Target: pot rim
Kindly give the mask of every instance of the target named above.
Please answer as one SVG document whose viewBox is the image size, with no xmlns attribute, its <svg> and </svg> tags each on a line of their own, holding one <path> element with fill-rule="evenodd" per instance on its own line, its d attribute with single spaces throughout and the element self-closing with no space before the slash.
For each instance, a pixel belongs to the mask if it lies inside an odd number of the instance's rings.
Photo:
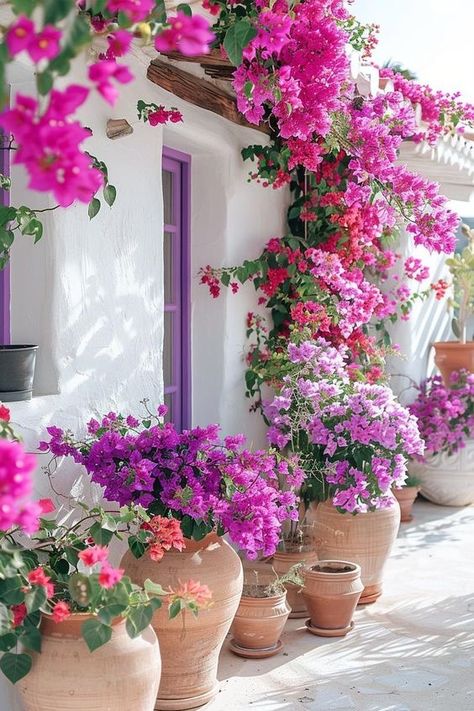
<svg viewBox="0 0 474 711">
<path fill-rule="evenodd" d="M 286 599 L 287 593 L 286 589 L 282 594 L 274 595 L 266 597 L 253 597 L 242 594 L 239 605 L 243 604 L 248 606 L 259 607 L 257 606 L 268 607 L 273 607 L 275 604 L 283 602 Z"/>
<path fill-rule="evenodd" d="M 330 572 L 319 570 L 315 570 L 311 567 L 305 568 L 303 571 L 303 577 L 321 578 L 327 581 L 341 579 L 354 579 L 361 576 L 361 567 L 357 564 L 351 561 L 331 559 L 326 560 L 319 560 L 316 565 L 318 567 L 322 566 L 329 567 L 333 566 L 346 567 L 350 567 L 350 570 L 345 571 L 335 569 L 334 572 Z"/>
<path fill-rule="evenodd" d="M 431 345 L 436 348 L 445 348 L 449 350 L 456 349 L 467 349 L 469 350 L 474 349 L 474 340 L 463 343 L 459 341 L 445 341 L 435 342 Z"/>
<path fill-rule="evenodd" d="M 81 629 L 82 623 L 90 619 L 98 619 L 98 615 L 87 612 L 73 612 L 67 619 L 60 622 L 55 622 L 52 615 L 42 613 L 40 625 L 41 632 L 49 636 L 66 637 L 82 638 L 82 633 Z M 125 619 L 119 616 L 112 620 L 111 625 L 114 627 L 126 623 Z"/>
<path fill-rule="evenodd" d="M 0 352 L 11 352 L 18 351 L 22 352 L 28 350 L 36 350 L 40 347 L 38 345 L 26 344 L 0 344 Z"/>
</svg>

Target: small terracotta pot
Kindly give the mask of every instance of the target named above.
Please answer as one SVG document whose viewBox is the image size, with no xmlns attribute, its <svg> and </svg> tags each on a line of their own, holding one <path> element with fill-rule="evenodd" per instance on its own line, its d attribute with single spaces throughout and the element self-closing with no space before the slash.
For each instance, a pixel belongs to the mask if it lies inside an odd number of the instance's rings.
<svg viewBox="0 0 474 711">
<path fill-rule="evenodd" d="M 330 500 L 318 504 L 315 514 L 315 548 L 321 560 L 346 560 L 355 563 L 361 567 L 361 576 L 364 589 L 358 604 L 374 603 L 382 592 L 383 570 L 397 536 L 400 522 L 400 506 L 394 497 L 392 506 L 371 512 L 352 515 L 348 513 L 340 513 Z"/>
<path fill-rule="evenodd" d="M 419 486 L 406 486 L 402 488 L 393 488 L 392 491 L 400 506 L 401 516 L 401 522 L 410 522 L 413 518 L 412 509 L 419 492 L 420 488 Z"/>
<path fill-rule="evenodd" d="M 325 560 L 310 568 L 306 568 L 303 572 L 304 584 L 303 593 L 310 617 L 306 624 L 308 631 L 319 636 L 344 636 L 353 628 L 352 618 L 364 587 L 361 581 L 361 567 L 351 562 L 341 561 Z"/>
<path fill-rule="evenodd" d="M 155 709 L 172 711 L 196 708 L 209 702 L 218 692 L 217 670 L 219 654 L 238 607 L 242 591 L 243 577 L 241 561 L 236 553 L 226 541 L 213 532 L 199 542 L 187 539 L 185 549 L 181 552 L 174 549 L 167 551 L 160 562 L 153 562 L 147 553 L 137 561 L 129 551 L 122 560 L 122 566 L 133 581 L 140 585 L 148 578 L 161 585 L 166 589 L 171 586 L 174 590 L 181 582 L 192 579 L 208 586 L 212 593 L 212 605 L 207 609 L 201 610 L 196 617 L 188 613 L 170 620 L 166 604 L 155 612 L 151 623 L 159 639 L 163 666 L 158 696 Z M 132 706 L 126 711 L 136 711 Z"/>
<path fill-rule="evenodd" d="M 81 635 L 81 625 L 92 615 L 74 614 L 67 620 L 57 624 L 49 618 L 43 618 L 41 623 L 42 641 L 42 653 L 29 652 L 33 659 L 32 670 L 17 685 L 25 711 L 90 711 L 95 708 L 104 711 L 153 711 L 160 680 L 161 665 L 159 645 L 153 629 L 149 627 L 133 640 L 127 634 L 124 621 L 118 620 L 113 626 L 112 638 L 109 642 L 91 653 Z"/>
<path fill-rule="evenodd" d="M 313 549 L 308 551 L 292 552 L 282 552 L 278 551 L 274 554 L 273 561 L 273 567 L 276 573 L 280 576 L 287 573 L 293 566 L 299 563 L 303 563 L 309 567 L 316 564 L 318 557 Z M 289 583 L 285 585 L 287 592 L 287 602 L 291 609 L 289 618 L 300 618 L 307 617 L 307 607 L 302 592 L 302 587 Z"/>
<path fill-rule="evenodd" d="M 464 369 L 474 373 L 474 341 L 463 343 L 455 341 L 437 342 L 433 344 L 435 351 L 435 356 L 434 360 L 441 373 L 444 382 L 446 386 L 450 386 L 450 377 L 452 372 Z"/>
<path fill-rule="evenodd" d="M 231 628 L 232 639 L 230 645 L 230 649 L 240 656 L 251 658 L 262 658 L 272 656 L 280 651 L 283 647 L 280 637 L 291 610 L 286 600 L 287 595 L 286 590 L 283 594 L 270 597 L 252 597 L 243 595 Z"/>
</svg>

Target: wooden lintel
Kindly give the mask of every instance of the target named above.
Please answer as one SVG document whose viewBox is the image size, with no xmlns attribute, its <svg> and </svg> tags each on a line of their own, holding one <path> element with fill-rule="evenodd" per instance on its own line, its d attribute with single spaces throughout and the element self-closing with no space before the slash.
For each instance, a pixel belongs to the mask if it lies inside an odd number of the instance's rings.
<svg viewBox="0 0 474 711">
<path fill-rule="evenodd" d="M 209 52 L 211 53 L 192 56 L 185 56 L 177 51 L 169 52 L 162 52 L 163 55 L 171 59 L 183 62 L 190 62 L 208 66 L 212 66 L 232 69 L 235 70 L 235 68 L 230 61 L 222 56 L 220 49 L 213 49 Z"/>
<path fill-rule="evenodd" d="M 241 126 L 254 129 L 267 134 L 271 133 L 269 127 L 265 125 L 256 126 L 249 123 L 237 109 L 236 99 L 210 82 L 182 70 L 172 65 L 156 59 L 150 63 L 147 73 L 147 78 L 165 90 L 194 105 L 217 114 Z"/>
</svg>

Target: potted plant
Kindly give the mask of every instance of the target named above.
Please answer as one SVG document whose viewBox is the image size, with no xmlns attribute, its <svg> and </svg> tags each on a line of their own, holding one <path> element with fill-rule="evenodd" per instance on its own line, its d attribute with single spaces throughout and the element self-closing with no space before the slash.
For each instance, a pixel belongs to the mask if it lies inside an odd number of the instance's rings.
<svg viewBox="0 0 474 711">
<path fill-rule="evenodd" d="M 410 474 L 418 478 L 422 495 L 434 503 L 447 506 L 462 506 L 474 503 L 474 470 L 472 464 L 474 449 L 474 374 L 467 371 L 452 371 L 448 387 L 439 375 L 428 378 L 417 387 L 417 398 L 408 408 L 417 419 L 420 432 L 425 442 L 425 452 L 423 457 L 412 458 L 409 466 Z"/>
<path fill-rule="evenodd" d="M 38 345 L 22 345 L 14 344 L 12 345 L 0 345 L 0 400 L 7 402 L 29 400 L 32 396 L 36 359 Z"/>
<path fill-rule="evenodd" d="M 401 523 L 412 521 L 413 517 L 412 511 L 414 503 L 420 490 L 420 486 L 421 482 L 420 478 L 409 474 L 401 487 L 393 486 L 392 491 L 400 506 L 401 516 Z"/>
<path fill-rule="evenodd" d="M 306 623 L 307 632 L 320 636 L 328 637 L 345 636 L 353 627 L 352 618 L 364 587 L 361 581 L 361 571 L 360 566 L 348 561 L 332 560 L 325 560 L 303 570 L 304 587 L 303 592 L 310 616 Z"/>
<path fill-rule="evenodd" d="M 364 588 L 360 602 L 373 602 L 381 593 L 383 568 L 397 534 L 400 518 L 400 509 L 391 492 L 391 487 L 403 483 L 406 471 L 406 455 L 422 454 L 423 447 L 414 416 L 397 402 L 391 390 L 386 386 L 351 380 L 346 363 L 349 354 L 343 346 L 336 348 L 324 340 L 302 340 L 294 333 L 294 340 L 288 344 L 286 372 L 280 391 L 266 408 L 265 413 L 270 424 L 269 437 L 271 443 L 297 452 L 306 475 L 300 491 L 301 500 L 308 506 L 318 501 L 313 523 L 316 551 L 320 559 L 347 560 L 361 565 Z"/>
<path fill-rule="evenodd" d="M 274 570 L 275 578 L 269 583 L 261 583 L 257 573 L 255 582 L 244 584 L 241 600 L 231 628 L 232 638 L 229 645 L 232 652 L 242 657 L 259 659 L 269 657 L 279 653 L 283 648 L 280 636 L 290 613 L 290 608 L 287 602 L 286 584 L 290 583 L 301 588 L 303 584 L 303 580 L 300 574 L 301 564 L 291 567 L 285 575 L 278 577 Z"/>
<path fill-rule="evenodd" d="M 449 385 L 451 372 L 465 369 L 474 373 L 474 341 L 467 338 L 468 321 L 474 312 L 474 230 L 463 224 L 462 230 L 468 241 L 467 245 L 461 253 L 456 253 L 445 261 L 452 278 L 453 295 L 448 302 L 448 306 L 455 312 L 452 321 L 452 329 L 457 341 L 438 342 L 434 343 L 435 353 L 435 362 L 443 377 L 445 384 Z M 444 294 L 444 290 L 437 291 L 437 297 L 441 298 Z"/>
<path fill-rule="evenodd" d="M 93 481 L 103 486 L 105 498 L 123 505 L 134 503 L 144 506 L 151 517 L 150 523 L 129 540 L 130 549 L 121 563 L 134 582 L 142 586 L 147 577 L 164 585 L 174 587 L 185 577 L 197 577 L 213 591 L 213 605 L 196 618 L 188 619 L 184 635 L 179 622 L 156 610 L 152 622 L 160 643 L 163 665 L 161 682 L 156 708 L 184 709 L 204 704 L 215 696 L 218 689 L 216 674 L 219 653 L 240 602 L 243 580 L 241 561 L 236 552 L 223 537 L 224 533 L 251 558 L 273 554 L 278 544 L 282 523 L 297 514 L 295 494 L 291 490 L 281 491 L 277 486 L 278 457 L 266 451 L 251 452 L 243 448 L 245 438 L 239 435 L 220 440 L 218 426 L 198 427 L 179 433 L 171 423 L 164 423 L 165 406 L 160 406 L 156 414 L 145 404 L 148 413 L 142 419 L 110 413 L 99 421 L 89 421 L 87 438 L 77 439 L 69 432 L 50 427 L 50 441 L 41 446 L 58 456 L 71 455 L 87 469 Z M 290 471 L 301 484 L 302 472 Z M 143 556 L 148 544 L 152 556 Z"/>
<path fill-rule="evenodd" d="M 102 507 L 88 508 L 83 502 L 59 513 L 51 499 L 28 501 L 32 486 L 31 474 L 35 466 L 35 457 L 24 452 L 9 423 L 9 410 L 0 405 L 0 468 L 2 472 L 1 509 L 5 513 L 8 503 L 15 515 L 0 520 L 0 609 L 2 613 L 0 636 L 0 669 L 12 683 L 17 683 L 25 711 L 58 711 L 98 707 L 124 710 L 153 711 L 160 678 L 160 656 L 158 642 L 150 624 L 152 614 L 162 603 L 161 598 L 166 597 L 172 618 L 186 608 L 195 614 L 202 603 L 180 589 L 166 590 L 148 580 L 141 589 L 109 562 L 108 546 L 113 538 L 122 538 L 149 520 L 142 507 L 127 506 L 106 512 Z M 187 585 L 188 590 L 194 585 L 191 580 Z"/>
<path fill-rule="evenodd" d="M 318 557 L 314 547 L 312 532 L 306 521 L 306 507 L 302 502 L 299 507 L 299 519 L 287 522 L 282 531 L 281 540 L 272 560 L 273 567 L 276 573 L 284 578 L 298 565 L 311 566 L 317 562 Z M 307 618 L 308 612 L 301 584 L 292 580 L 291 576 L 284 583 L 287 593 L 287 601 L 291 609 L 290 618 Z"/>
</svg>

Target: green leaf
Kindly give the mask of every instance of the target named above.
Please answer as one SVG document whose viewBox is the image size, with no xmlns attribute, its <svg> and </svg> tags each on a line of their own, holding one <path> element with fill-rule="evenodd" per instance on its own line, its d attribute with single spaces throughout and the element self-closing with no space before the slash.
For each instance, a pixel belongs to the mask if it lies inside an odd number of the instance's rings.
<svg viewBox="0 0 474 711">
<path fill-rule="evenodd" d="M 112 629 L 110 626 L 103 624 L 99 619 L 89 619 L 83 623 L 81 628 L 83 636 L 89 649 L 91 652 L 110 641 L 112 634 Z"/>
<path fill-rule="evenodd" d="M 113 620 L 121 615 L 127 609 L 126 605 L 115 604 L 111 604 L 103 607 L 98 612 L 98 616 L 101 622 L 109 626 Z"/>
<path fill-rule="evenodd" d="M 36 0 L 10 0 L 10 3 L 14 10 L 15 14 L 25 14 L 28 16 L 30 16 L 37 5 Z"/>
<path fill-rule="evenodd" d="M 43 586 L 34 586 L 32 590 L 25 595 L 25 602 L 27 609 L 28 613 L 34 612 L 42 607 L 47 600 L 47 596 L 45 590 Z"/>
<path fill-rule="evenodd" d="M 90 530 L 90 534 L 94 540 L 96 544 L 103 545 L 107 546 L 110 542 L 113 536 L 113 532 L 105 528 L 103 528 L 99 522 L 93 524 Z"/>
<path fill-rule="evenodd" d="M 177 6 L 176 10 L 183 13 L 189 17 L 193 16 L 192 15 L 192 10 L 190 6 L 186 3 L 182 3 Z"/>
<path fill-rule="evenodd" d="M 32 665 L 32 658 L 27 654 L 18 654 L 7 652 L 0 658 L 0 669 L 10 681 L 14 684 L 28 674 Z"/>
<path fill-rule="evenodd" d="M 11 649 L 16 646 L 18 640 L 17 639 L 16 635 L 12 633 L 8 633 L 0 636 L 0 651 L 5 652 Z"/>
<path fill-rule="evenodd" d="M 0 598 L 5 605 L 14 605 L 22 603 L 25 599 L 25 595 L 22 590 L 23 584 L 22 578 L 18 575 L 4 580 L 0 580 Z"/>
<path fill-rule="evenodd" d="M 129 636 L 132 639 L 136 637 L 150 624 L 153 614 L 153 609 L 150 605 L 146 605 L 131 609 L 131 610 L 127 617 L 126 624 L 126 629 Z"/>
<path fill-rule="evenodd" d="M 181 612 L 183 607 L 183 603 L 182 599 L 177 599 L 170 605 L 169 610 L 169 618 L 172 619 L 176 617 Z"/>
<path fill-rule="evenodd" d="M 134 557 L 138 559 L 142 557 L 145 553 L 146 547 L 137 537 L 133 535 L 129 537 L 128 542 L 129 548 Z"/>
<path fill-rule="evenodd" d="M 103 195 L 104 199 L 106 202 L 110 207 L 114 204 L 116 197 L 116 189 L 113 185 L 109 184 L 104 187 L 103 191 Z"/>
<path fill-rule="evenodd" d="M 159 584 L 154 582 L 150 579 L 146 579 L 144 583 L 144 588 L 147 593 L 160 596 L 163 596 L 167 594 L 163 587 Z"/>
<path fill-rule="evenodd" d="M 4 206 L 0 206 L 0 225 L 4 225 L 11 221 L 15 218 L 17 213 L 16 208 Z"/>
<path fill-rule="evenodd" d="M 73 8 L 71 4 L 70 0 L 43 0 L 44 12 L 44 24 L 55 24 L 66 17 Z"/>
<path fill-rule="evenodd" d="M 39 94 L 43 96 L 48 94 L 51 90 L 53 86 L 53 74 L 47 70 L 37 74 L 36 81 L 37 87 Z"/>
<path fill-rule="evenodd" d="M 242 19 L 237 22 L 228 29 L 225 36 L 223 44 L 229 58 L 234 66 L 239 66 L 242 62 L 242 54 L 243 50 L 247 45 L 257 34 L 257 30 L 250 23 L 248 19 Z"/>
<path fill-rule="evenodd" d="M 21 635 L 20 639 L 23 645 L 27 648 L 40 653 L 41 649 L 42 636 L 39 629 L 35 627 L 30 627 Z"/>
<path fill-rule="evenodd" d="M 91 587 L 89 577 L 80 573 L 76 573 L 70 576 L 68 587 L 71 597 L 79 606 L 84 608 L 88 606 L 89 604 L 91 592 Z"/>
<path fill-rule="evenodd" d="M 14 232 L 11 230 L 7 230 L 0 226 L 0 248 L 3 250 L 8 250 L 14 242 Z"/>
<path fill-rule="evenodd" d="M 91 220 L 97 215 L 101 207 L 101 204 L 99 199 L 95 198 L 93 198 L 89 204 L 88 209 L 88 215 Z"/>
<path fill-rule="evenodd" d="M 26 235 L 30 235 L 34 236 L 34 243 L 36 244 L 41 238 L 43 234 L 43 225 L 39 220 L 34 217 L 30 219 L 22 220 L 21 230 L 22 234 Z"/>
</svg>

